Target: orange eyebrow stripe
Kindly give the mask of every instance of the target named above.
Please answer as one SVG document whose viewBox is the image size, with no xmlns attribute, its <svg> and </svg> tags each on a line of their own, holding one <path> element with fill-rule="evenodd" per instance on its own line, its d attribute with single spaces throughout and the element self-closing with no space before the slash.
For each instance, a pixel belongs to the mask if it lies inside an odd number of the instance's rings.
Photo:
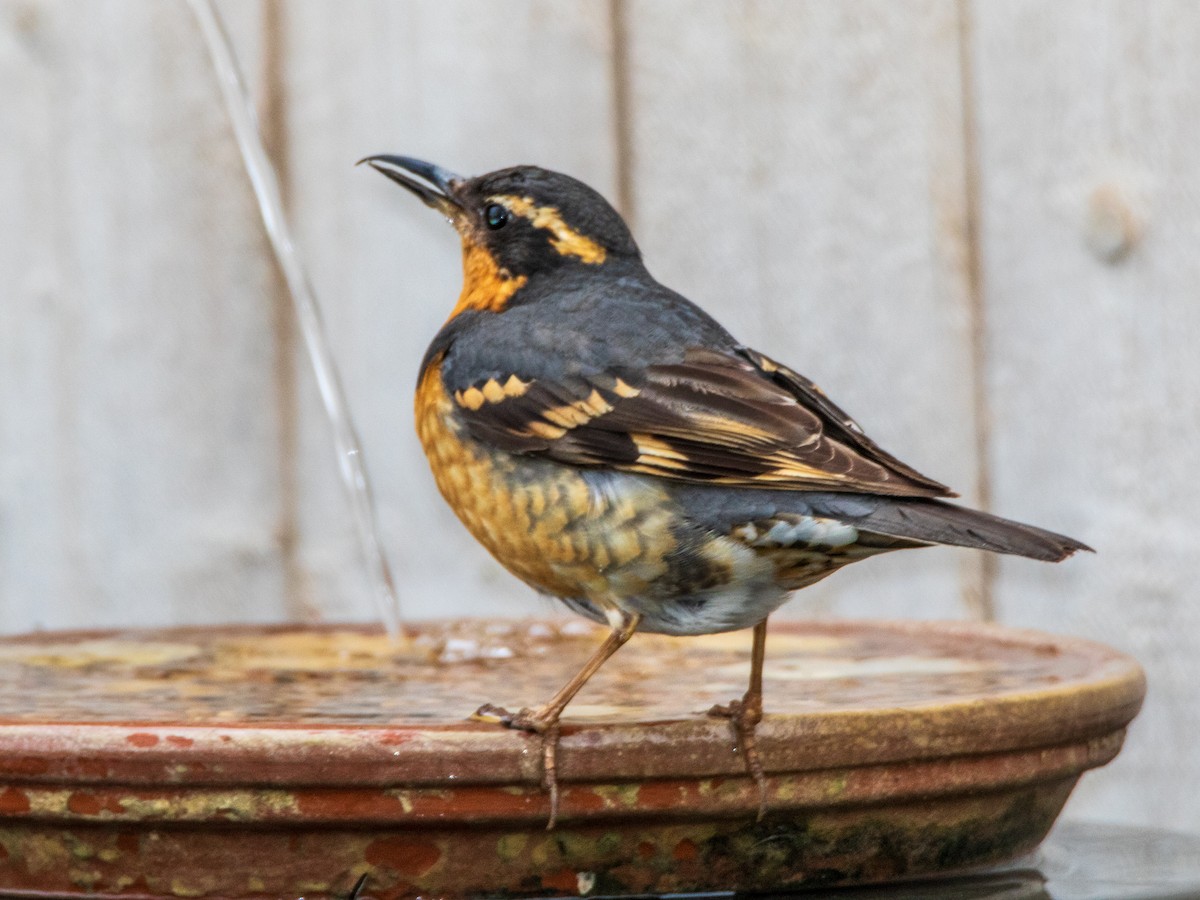
<svg viewBox="0 0 1200 900">
<path fill-rule="evenodd" d="M 553 247 L 560 255 L 577 257 L 586 264 L 595 265 L 603 263 L 608 255 L 605 248 L 590 238 L 573 229 L 563 220 L 560 211 L 554 206 L 536 206 L 531 197 L 520 197 L 513 195 L 504 195 L 491 198 L 502 203 L 513 213 L 530 221 L 534 227 L 549 231 L 552 235 L 550 242 Z"/>
</svg>

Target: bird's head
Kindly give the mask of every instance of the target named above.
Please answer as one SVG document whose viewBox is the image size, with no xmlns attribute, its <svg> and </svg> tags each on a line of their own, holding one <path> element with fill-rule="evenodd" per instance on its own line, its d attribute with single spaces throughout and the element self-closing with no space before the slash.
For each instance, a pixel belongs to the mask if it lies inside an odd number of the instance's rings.
<svg viewBox="0 0 1200 900">
<path fill-rule="evenodd" d="M 570 176 L 533 166 L 516 166 L 470 178 L 459 176 L 431 163 L 403 156 L 377 155 L 361 160 L 418 196 L 424 203 L 446 216 L 462 238 L 465 284 L 456 313 L 467 307 L 497 311 L 531 279 L 570 267 L 601 268 L 639 259 L 639 250 L 621 216 L 598 192 Z"/>
</svg>

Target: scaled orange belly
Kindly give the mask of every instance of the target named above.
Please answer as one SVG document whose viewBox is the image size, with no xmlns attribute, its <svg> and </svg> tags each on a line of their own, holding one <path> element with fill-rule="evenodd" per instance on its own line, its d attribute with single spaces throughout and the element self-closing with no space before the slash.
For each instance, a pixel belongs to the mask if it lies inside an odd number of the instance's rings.
<svg viewBox="0 0 1200 900">
<path fill-rule="evenodd" d="M 590 484 L 581 470 L 544 460 L 516 456 L 475 442 L 456 420 L 455 403 L 445 389 L 437 359 L 423 372 L 416 395 L 416 429 L 440 492 L 473 536 L 508 570 L 540 591 L 563 598 L 586 598 L 605 607 L 619 603 L 619 597 L 636 595 L 667 571 L 666 558 L 673 546 L 665 497 L 640 479 L 630 479 L 627 491 L 600 491 Z"/>
</svg>

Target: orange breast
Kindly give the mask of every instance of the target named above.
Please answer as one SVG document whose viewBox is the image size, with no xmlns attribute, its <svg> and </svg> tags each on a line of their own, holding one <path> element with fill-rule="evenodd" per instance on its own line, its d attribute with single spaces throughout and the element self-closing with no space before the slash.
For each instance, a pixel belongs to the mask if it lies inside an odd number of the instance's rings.
<svg viewBox="0 0 1200 900">
<path fill-rule="evenodd" d="M 510 299 L 528 281 L 525 276 L 514 276 L 499 267 L 492 255 L 484 248 L 464 237 L 462 246 L 464 278 L 463 288 L 457 303 L 450 315 L 450 321 L 466 310 L 498 312 L 504 309 Z"/>
<path fill-rule="evenodd" d="M 480 444 L 467 434 L 456 406 L 444 387 L 438 359 L 422 375 L 416 395 L 416 428 L 440 492 L 469 531 L 508 570 L 537 589 L 559 597 L 583 597 L 603 605 L 639 593 L 667 571 L 666 558 L 673 546 L 666 497 L 646 480 L 627 476 L 618 489 L 598 490 L 577 469 L 546 460 L 517 456 Z"/>
</svg>

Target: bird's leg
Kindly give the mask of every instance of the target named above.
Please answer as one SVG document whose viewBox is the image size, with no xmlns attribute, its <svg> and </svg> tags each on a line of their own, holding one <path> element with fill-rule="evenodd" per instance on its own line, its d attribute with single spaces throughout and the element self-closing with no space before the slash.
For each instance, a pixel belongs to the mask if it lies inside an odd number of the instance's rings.
<svg viewBox="0 0 1200 900">
<path fill-rule="evenodd" d="M 762 673 L 765 656 L 765 647 L 767 631 L 767 619 L 754 626 L 750 681 L 748 689 L 741 700 L 735 700 L 727 705 L 716 705 L 709 710 L 709 715 L 729 719 L 734 727 L 739 747 L 743 756 L 747 771 L 757 785 L 759 796 L 758 821 L 762 820 L 766 810 L 766 781 L 761 759 L 757 748 L 755 730 L 762 717 Z"/>
<path fill-rule="evenodd" d="M 547 703 L 537 710 L 523 708 L 514 714 L 492 704 L 485 704 L 478 709 L 472 718 L 538 734 L 542 737 L 543 787 L 550 793 L 551 809 L 548 831 L 554 827 L 558 812 L 557 753 L 559 733 L 559 720 L 564 709 L 583 686 L 618 649 L 626 643 L 636 630 L 641 616 L 614 609 L 609 617 L 611 632 L 575 676 L 562 687 Z"/>
</svg>

